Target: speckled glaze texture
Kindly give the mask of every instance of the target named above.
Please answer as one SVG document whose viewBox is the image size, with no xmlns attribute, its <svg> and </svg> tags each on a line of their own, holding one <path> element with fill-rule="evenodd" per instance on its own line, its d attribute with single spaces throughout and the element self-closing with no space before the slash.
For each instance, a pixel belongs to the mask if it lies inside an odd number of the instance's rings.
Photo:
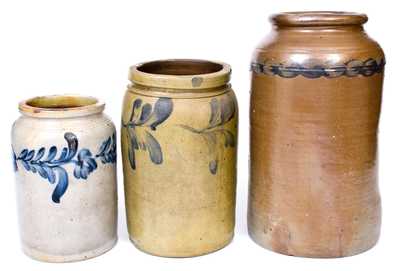
<svg viewBox="0 0 400 271">
<path fill-rule="evenodd" d="M 99 102 L 95 98 L 70 95 L 37 97 L 20 103 L 19 109 L 22 115 L 14 124 L 12 130 L 12 145 L 16 184 L 18 212 L 23 251 L 29 256 L 40 261 L 53 262 L 66 262 L 83 260 L 97 256 L 111 249 L 117 241 L 117 204 L 115 127 L 109 118 L 103 114 L 104 104 Z"/>
<path fill-rule="evenodd" d="M 295 12 L 279 14 L 272 17 L 273 29 L 271 34 L 261 42 L 255 51 L 252 62 L 251 117 L 251 164 L 248 219 L 248 228 L 251 238 L 261 246 L 283 254 L 308 257 L 342 257 L 360 253 L 374 246 L 379 237 L 381 220 L 381 208 L 377 174 L 377 131 L 380 112 L 383 77 L 384 55 L 378 44 L 365 33 L 362 25 L 367 21 L 367 17 L 361 14 L 334 12 Z"/>
<path fill-rule="evenodd" d="M 233 237 L 235 216 L 236 164 L 237 131 L 238 113 L 235 96 L 229 84 L 230 67 L 225 64 L 194 60 L 167 60 L 144 63 L 131 68 L 131 84 L 126 92 L 123 104 L 122 123 L 121 133 L 126 204 L 128 228 L 131 240 L 139 249 L 154 255 L 169 257 L 190 257 L 204 254 L 220 249 L 229 243 Z"/>
</svg>

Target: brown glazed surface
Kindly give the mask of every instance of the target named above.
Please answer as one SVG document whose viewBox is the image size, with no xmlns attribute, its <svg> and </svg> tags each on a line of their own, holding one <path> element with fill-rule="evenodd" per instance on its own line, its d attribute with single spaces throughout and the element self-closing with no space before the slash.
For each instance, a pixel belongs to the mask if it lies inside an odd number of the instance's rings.
<svg viewBox="0 0 400 271">
<path fill-rule="evenodd" d="M 170 257 L 187 257 L 205 254 L 219 249 L 227 245 L 233 238 L 235 220 L 236 156 L 238 113 L 236 98 L 229 83 L 230 68 L 227 64 L 195 60 L 166 60 L 143 63 L 132 67 L 130 77 L 132 83 L 126 92 L 123 106 L 121 135 L 128 230 L 132 242 L 140 249 L 151 254 Z"/>
<path fill-rule="evenodd" d="M 283 254 L 308 257 L 342 257 L 360 253 L 374 246 L 379 237 L 381 218 L 380 198 L 377 181 L 377 130 L 380 112 L 383 76 L 384 54 L 378 44 L 367 36 L 361 25 L 367 21 L 366 15 L 334 12 L 279 13 L 271 18 L 275 29 L 257 48 L 252 61 L 251 124 L 251 163 L 248 222 L 249 234 L 255 242 L 264 247 Z"/>
</svg>

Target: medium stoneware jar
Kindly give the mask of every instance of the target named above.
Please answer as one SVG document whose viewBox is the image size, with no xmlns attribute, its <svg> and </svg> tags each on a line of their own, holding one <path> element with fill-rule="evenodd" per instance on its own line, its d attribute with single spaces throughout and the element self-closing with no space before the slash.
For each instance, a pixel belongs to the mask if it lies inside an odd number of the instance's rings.
<svg viewBox="0 0 400 271">
<path fill-rule="evenodd" d="M 104 104 L 92 97 L 67 95 L 63 96 L 50 96 L 38 97 L 21 102 L 18 107 L 22 115 L 13 125 L 12 134 L 12 144 L 16 182 L 18 212 L 23 250 L 28 256 L 38 260 L 52 262 L 65 262 L 83 260 L 97 256 L 111 249 L 117 241 L 117 197 L 116 174 L 116 142 L 115 127 L 109 118 L 103 114 Z"/>
<path fill-rule="evenodd" d="M 169 257 L 187 257 L 201 255 L 220 249 L 229 243 L 233 237 L 235 212 L 236 166 L 236 156 L 238 111 L 235 96 L 229 83 L 231 69 L 227 64 L 196 60 L 167 60 L 150 62 L 131 67 L 130 74 L 131 84 L 126 92 L 123 104 L 121 135 L 128 228 L 131 240 L 138 248 L 150 254 Z"/>
<path fill-rule="evenodd" d="M 360 253 L 374 246 L 379 237 L 381 220 L 381 207 L 377 181 L 377 131 L 380 113 L 383 75 L 385 61 L 383 52 L 379 45 L 367 35 L 363 28 L 368 16 L 361 14 L 338 12 L 295 12 L 275 15 L 271 19 L 273 26 L 272 33 L 257 47 L 252 62 L 251 121 L 251 165 L 248 221 L 249 233 L 254 241 L 264 247 L 283 254 L 310 257 L 341 257 Z"/>
</svg>

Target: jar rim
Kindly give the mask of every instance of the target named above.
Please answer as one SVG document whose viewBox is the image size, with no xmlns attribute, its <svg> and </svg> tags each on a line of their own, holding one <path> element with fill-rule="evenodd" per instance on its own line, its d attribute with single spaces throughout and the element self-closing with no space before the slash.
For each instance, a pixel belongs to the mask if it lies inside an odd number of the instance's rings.
<svg viewBox="0 0 400 271">
<path fill-rule="evenodd" d="M 279 13 L 275 14 L 270 17 L 270 21 L 274 24 L 278 26 L 334 26 L 357 25 L 361 25 L 367 22 L 368 18 L 366 14 L 353 12 L 335 11 L 307 11 L 299 12 L 293 11 L 295 12 L 287 12 Z"/>
<path fill-rule="evenodd" d="M 37 96 L 24 100 L 19 103 L 19 110 L 21 114 L 32 117 L 39 118 L 67 118 L 85 116 L 100 113 L 105 109 L 105 103 L 94 97 L 71 94 L 64 94 L 62 95 L 53 95 Z"/>
<path fill-rule="evenodd" d="M 130 67 L 129 80 L 133 83 L 145 86 L 166 89 L 169 91 L 186 89 L 190 90 L 199 89 L 211 89 L 225 85 L 230 81 L 231 68 L 228 64 L 221 62 L 196 59 L 166 59 L 164 60 L 158 60 L 140 63 Z"/>
</svg>

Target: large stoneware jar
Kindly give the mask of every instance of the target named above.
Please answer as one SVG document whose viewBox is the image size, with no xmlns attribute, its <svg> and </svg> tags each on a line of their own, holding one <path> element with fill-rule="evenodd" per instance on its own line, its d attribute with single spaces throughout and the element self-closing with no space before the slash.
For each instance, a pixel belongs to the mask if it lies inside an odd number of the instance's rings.
<svg viewBox="0 0 400 271">
<path fill-rule="evenodd" d="M 130 73 L 131 84 L 126 92 L 123 104 L 121 137 L 122 145 L 125 191 L 128 227 L 131 240 L 140 249 L 154 255 L 173 257 L 187 257 L 205 254 L 220 249 L 229 243 L 233 237 L 235 211 L 236 157 L 238 112 L 235 96 L 229 83 L 231 69 L 227 64 L 196 60 L 167 60 L 144 63 L 132 67 Z"/>
<path fill-rule="evenodd" d="M 385 61 L 383 52 L 379 45 L 367 35 L 363 28 L 368 16 L 361 14 L 338 12 L 295 12 L 275 15 L 271 19 L 273 26 L 272 33 L 257 47 L 252 62 L 251 123 L 251 172 L 248 220 L 249 232 L 254 241 L 264 247 L 284 254 L 309 257 L 339 257 L 353 255 L 371 248 L 378 241 L 381 219 L 381 208 L 377 180 L 377 131 L 380 113 L 383 75 Z"/>
<path fill-rule="evenodd" d="M 38 97 L 21 102 L 19 108 L 22 115 L 14 124 L 12 131 L 12 146 L 16 179 L 18 211 L 23 249 L 26 254 L 38 260 L 53 262 L 64 262 L 82 260 L 97 256 L 111 249 L 117 241 L 116 226 L 117 222 L 116 153 L 116 142 L 115 127 L 108 117 L 103 114 L 104 104 L 92 97 L 66 95 L 64 96 L 50 96 Z"/>
</svg>

